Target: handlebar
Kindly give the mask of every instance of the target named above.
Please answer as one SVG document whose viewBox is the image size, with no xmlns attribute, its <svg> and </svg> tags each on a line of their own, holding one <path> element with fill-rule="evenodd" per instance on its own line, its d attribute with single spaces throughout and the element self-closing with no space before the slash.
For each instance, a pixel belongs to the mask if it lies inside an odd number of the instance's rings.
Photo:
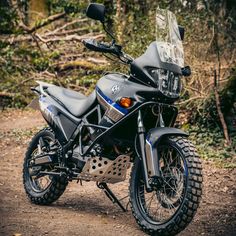
<svg viewBox="0 0 236 236">
<path fill-rule="evenodd" d="M 87 48 L 94 51 L 106 53 L 112 53 L 118 55 L 119 52 L 115 46 L 116 45 L 110 45 L 100 42 L 99 42 L 94 39 L 86 39 L 82 41 L 86 48 Z"/>
<path fill-rule="evenodd" d="M 94 51 L 99 52 L 106 53 L 110 53 L 118 57 L 123 63 L 130 64 L 130 63 L 133 59 L 129 56 L 123 53 L 122 48 L 122 46 L 115 44 L 109 45 L 105 43 L 99 42 L 94 39 L 84 39 L 82 42 L 85 46 L 87 48 Z M 123 58 L 125 59 L 122 59 Z"/>
</svg>

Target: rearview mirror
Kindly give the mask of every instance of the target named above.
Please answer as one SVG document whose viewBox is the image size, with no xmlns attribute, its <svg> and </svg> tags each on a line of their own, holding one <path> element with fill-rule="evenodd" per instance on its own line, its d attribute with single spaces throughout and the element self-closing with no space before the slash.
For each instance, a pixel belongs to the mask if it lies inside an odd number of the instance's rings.
<svg viewBox="0 0 236 236">
<path fill-rule="evenodd" d="M 184 39 L 185 30 L 184 27 L 183 27 L 179 25 L 180 26 L 178 26 L 181 40 L 183 41 Z"/>
<path fill-rule="evenodd" d="M 101 4 L 94 3 L 90 3 L 86 11 L 86 16 L 92 19 L 102 21 L 100 22 L 104 23 L 105 17 L 105 6 Z"/>
</svg>

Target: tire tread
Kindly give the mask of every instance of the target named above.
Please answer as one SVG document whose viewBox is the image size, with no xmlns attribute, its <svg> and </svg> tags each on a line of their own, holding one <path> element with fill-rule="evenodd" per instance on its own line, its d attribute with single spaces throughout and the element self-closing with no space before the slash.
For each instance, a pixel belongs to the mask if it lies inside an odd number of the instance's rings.
<svg viewBox="0 0 236 236">
<path fill-rule="evenodd" d="M 144 220 L 143 220 L 141 215 L 136 209 L 136 205 L 135 207 L 131 200 L 131 207 L 132 213 L 138 224 L 143 231 L 149 234 L 158 236 L 163 235 L 169 235 L 167 236 L 175 235 L 184 230 L 191 221 L 196 213 L 198 207 L 201 199 L 202 189 L 202 181 L 203 183 L 202 174 L 202 170 L 201 161 L 193 145 L 190 141 L 183 137 L 171 137 L 170 140 L 176 143 L 183 152 L 187 163 L 188 171 L 188 182 L 189 184 L 186 190 L 186 195 L 185 199 L 181 208 L 174 218 L 172 218 L 169 224 L 165 228 L 157 227 L 155 228 L 150 224 Z M 131 198 L 133 191 L 131 187 L 132 185 L 132 181 L 135 181 L 135 176 L 134 174 L 136 170 L 137 166 L 137 162 L 133 165 L 132 169 L 130 181 L 130 199 Z"/>
</svg>

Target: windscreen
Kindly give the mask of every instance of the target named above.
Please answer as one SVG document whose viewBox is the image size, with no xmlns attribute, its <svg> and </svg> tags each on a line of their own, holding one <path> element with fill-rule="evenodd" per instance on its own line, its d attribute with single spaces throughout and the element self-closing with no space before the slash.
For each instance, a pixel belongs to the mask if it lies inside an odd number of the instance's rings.
<svg viewBox="0 0 236 236">
<path fill-rule="evenodd" d="M 170 63 L 175 64 L 181 67 L 181 68 L 184 67 L 184 55 L 182 41 L 180 37 L 179 29 L 175 15 L 170 11 L 169 10 L 157 8 L 156 13 L 156 43 L 159 55 L 162 62 Z"/>
</svg>

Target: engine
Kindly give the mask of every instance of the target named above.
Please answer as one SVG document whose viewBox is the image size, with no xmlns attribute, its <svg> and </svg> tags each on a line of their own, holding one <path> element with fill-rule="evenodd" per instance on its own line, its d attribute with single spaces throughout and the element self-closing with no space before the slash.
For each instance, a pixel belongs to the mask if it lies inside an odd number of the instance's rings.
<svg viewBox="0 0 236 236">
<path fill-rule="evenodd" d="M 99 145 L 95 145 L 94 149 L 91 152 L 91 156 L 81 157 L 79 153 L 79 145 L 73 151 L 72 159 L 80 171 L 78 178 L 82 180 L 89 181 L 94 180 L 92 181 L 111 183 L 116 183 L 125 180 L 127 170 L 130 166 L 130 159 L 131 153 L 128 149 L 122 152 L 119 150 L 117 146 L 109 147 L 102 147 Z"/>
</svg>

